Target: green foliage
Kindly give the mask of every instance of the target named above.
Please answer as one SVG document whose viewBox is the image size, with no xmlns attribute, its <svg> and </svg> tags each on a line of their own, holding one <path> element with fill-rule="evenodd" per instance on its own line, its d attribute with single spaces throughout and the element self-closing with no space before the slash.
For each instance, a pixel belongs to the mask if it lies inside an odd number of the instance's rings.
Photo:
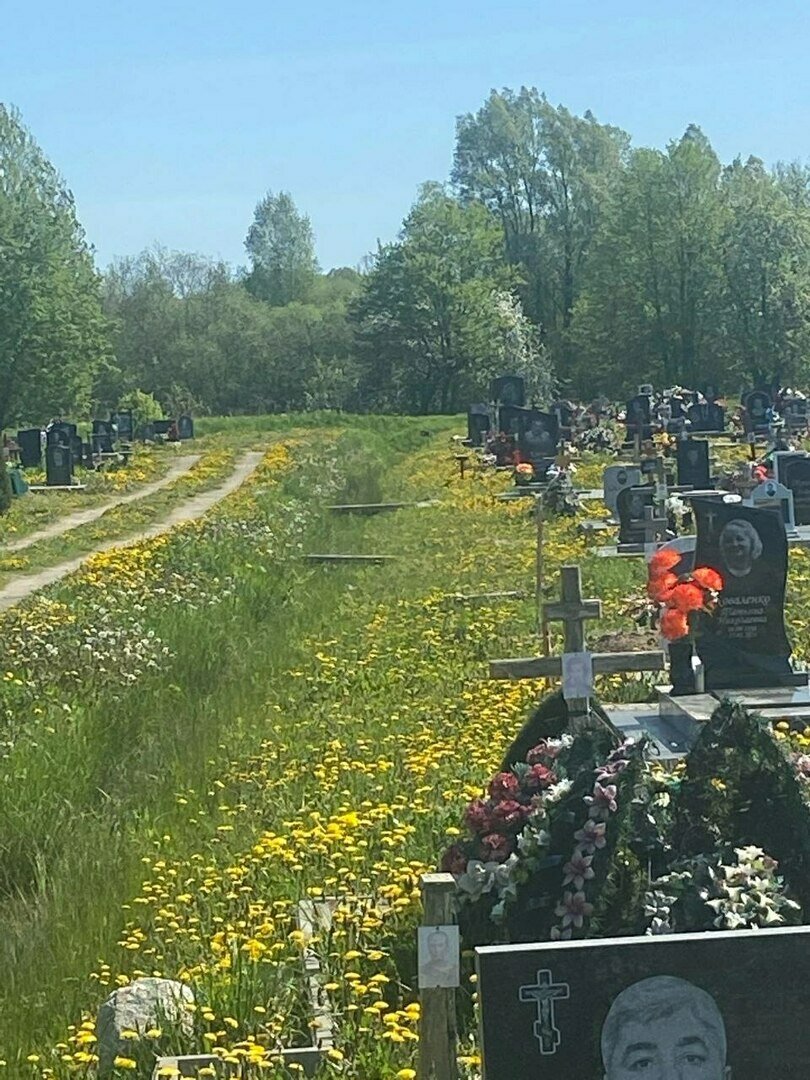
<svg viewBox="0 0 810 1080">
<path fill-rule="evenodd" d="M 0 515 L 4 514 L 10 509 L 13 497 L 10 477 L 7 462 L 2 458 L 0 458 Z"/>
<path fill-rule="evenodd" d="M 111 361 L 108 326 L 101 309 L 99 281 L 85 239 L 76 219 L 73 198 L 14 110 L 0 105 L 0 236 L 3 245 L 0 260 L 0 428 L 28 417 L 63 415 L 88 407 L 95 374 Z"/>
<path fill-rule="evenodd" d="M 134 426 L 136 431 L 142 426 L 154 420 L 161 419 L 164 414 L 163 407 L 151 394 L 135 389 L 123 395 L 120 400 L 119 407 L 124 410 L 132 409 Z"/>
<path fill-rule="evenodd" d="M 314 236 L 309 218 L 298 211 L 289 193 L 281 191 L 277 196 L 270 192 L 256 205 L 253 222 L 246 237 L 245 246 L 253 267 L 246 283 L 251 294 L 274 306 L 282 306 L 295 301 L 306 301 L 310 296 L 318 269 L 314 248 Z"/>
</svg>

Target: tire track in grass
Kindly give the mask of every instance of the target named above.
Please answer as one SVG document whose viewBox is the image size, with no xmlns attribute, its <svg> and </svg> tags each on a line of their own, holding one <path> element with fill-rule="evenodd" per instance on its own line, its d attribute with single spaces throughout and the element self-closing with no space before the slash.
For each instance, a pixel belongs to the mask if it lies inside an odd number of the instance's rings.
<svg viewBox="0 0 810 1080">
<path fill-rule="evenodd" d="M 84 562 L 95 554 L 117 548 L 130 546 L 169 531 L 177 526 L 201 518 L 218 503 L 232 493 L 253 473 L 264 456 L 263 452 L 252 451 L 243 455 L 226 481 L 214 489 L 193 496 L 175 508 L 165 518 L 126 540 L 116 539 L 108 541 L 76 558 L 19 578 L 13 581 L 0 591 L 0 611 L 7 610 L 41 589 L 53 584 L 81 567 Z"/>
<path fill-rule="evenodd" d="M 14 541 L 0 545 L 0 556 L 23 550 L 39 542 L 57 537 L 96 520 L 112 509 L 147 498 L 169 485 L 189 471 L 201 458 L 201 454 L 182 456 L 172 466 L 165 476 L 127 494 L 107 502 L 99 506 L 76 512 L 58 520 L 43 529 Z"/>
</svg>

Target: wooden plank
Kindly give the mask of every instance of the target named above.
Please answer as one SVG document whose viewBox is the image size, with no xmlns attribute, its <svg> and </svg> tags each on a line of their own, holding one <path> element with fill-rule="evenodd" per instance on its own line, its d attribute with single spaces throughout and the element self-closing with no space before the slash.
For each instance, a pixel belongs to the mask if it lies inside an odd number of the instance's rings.
<svg viewBox="0 0 810 1080">
<path fill-rule="evenodd" d="M 445 598 L 451 603 L 466 603 L 475 606 L 485 606 L 490 603 L 494 603 L 511 600 L 525 599 L 529 595 L 526 591 L 513 590 L 509 591 L 488 592 L 469 594 L 450 594 Z"/>
<path fill-rule="evenodd" d="M 593 653 L 593 669 L 595 674 L 612 674 L 624 672 L 660 671 L 665 669 L 665 657 L 662 651 Z M 490 679 L 519 679 L 561 676 L 561 657 L 537 657 L 535 658 L 517 658 L 489 661 Z"/>
<path fill-rule="evenodd" d="M 425 988 L 420 991 L 419 1055 L 418 1072 L 419 1080 L 458 1080 L 455 988 Z M 421 887 L 423 907 L 422 926 L 443 926 L 455 923 L 454 903 L 457 883 L 450 873 L 428 873 L 421 876 Z"/>
<path fill-rule="evenodd" d="M 29 485 L 28 490 L 33 493 L 64 492 L 80 492 L 86 490 L 86 485 L 82 484 L 76 484 L 74 485 Z"/>
<path fill-rule="evenodd" d="M 398 510 L 415 508 L 419 509 L 432 507 L 438 505 L 438 501 L 432 500 L 425 501 L 358 504 L 334 504 L 327 507 L 330 512 L 342 514 L 348 514 L 352 513 L 364 515 L 370 515 Z"/>
<path fill-rule="evenodd" d="M 349 564 L 353 563 L 370 565 L 383 563 L 396 560 L 397 556 L 389 555 L 332 554 L 307 554 L 301 557 L 307 561 L 316 563 Z"/>
</svg>

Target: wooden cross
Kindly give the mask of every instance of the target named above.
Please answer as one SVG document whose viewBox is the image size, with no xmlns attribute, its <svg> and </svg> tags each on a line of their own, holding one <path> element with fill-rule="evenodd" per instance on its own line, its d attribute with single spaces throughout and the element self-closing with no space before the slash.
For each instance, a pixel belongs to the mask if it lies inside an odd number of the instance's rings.
<svg viewBox="0 0 810 1080">
<path fill-rule="evenodd" d="M 601 601 L 593 599 L 585 600 L 582 596 L 580 567 L 566 566 L 561 569 L 562 587 L 562 601 L 544 605 L 544 621 L 562 621 L 564 625 L 564 649 L 566 653 L 585 652 L 585 620 L 601 617 Z M 489 661 L 489 678 L 511 680 L 562 676 L 562 657 L 543 656 L 532 658 L 515 658 Z M 592 655 L 593 673 L 598 674 L 639 671 L 660 671 L 665 669 L 664 652 L 657 650 L 640 652 L 596 653 Z M 589 710 L 588 699 L 573 699 L 568 702 L 572 729 L 581 727 L 580 717 L 587 716 Z"/>
<path fill-rule="evenodd" d="M 667 526 L 667 521 L 666 517 L 656 517 L 654 507 L 650 506 L 644 506 L 644 519 L 643 528 L 645 545 L 654 544 L 661 540 L 665 539 L 665 535 Z"/>
<path fill-rule="evenodd" d="M 542 969 L 537 972 L 537 985 L 527 985 L 519 987 L 519 999 L 523 1002 L 535 1002 L 537 1009 L 537 1018 L 533 1026 L 533 1032 L 540 1045 L 540 1052 L 544 1055 L 554 1054 L 561 1040 L 561 1035 L 555 1023 L 555 1001 L 568 999 L 570 995 L 570 988 L 568 983 L 555 984 L 550 970 Z"/>
</svg>

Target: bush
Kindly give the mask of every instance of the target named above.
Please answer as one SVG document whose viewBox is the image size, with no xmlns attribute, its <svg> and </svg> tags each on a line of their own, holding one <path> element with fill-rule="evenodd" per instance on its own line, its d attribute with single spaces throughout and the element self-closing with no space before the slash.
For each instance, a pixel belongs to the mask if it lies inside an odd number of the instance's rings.
<svg viewBox="0 0 810 1080">
<path fill-rule="evenodd" d="M 129 392 L 122 397 L 119 404 L 119 409 L 132 409 L 133 415 L 134 430 L 138 431 L 142 426 L 152 421 L 163 418 L 164 414 L 163 406 L 152 395 L 137 389 Z"/>
</svg>

